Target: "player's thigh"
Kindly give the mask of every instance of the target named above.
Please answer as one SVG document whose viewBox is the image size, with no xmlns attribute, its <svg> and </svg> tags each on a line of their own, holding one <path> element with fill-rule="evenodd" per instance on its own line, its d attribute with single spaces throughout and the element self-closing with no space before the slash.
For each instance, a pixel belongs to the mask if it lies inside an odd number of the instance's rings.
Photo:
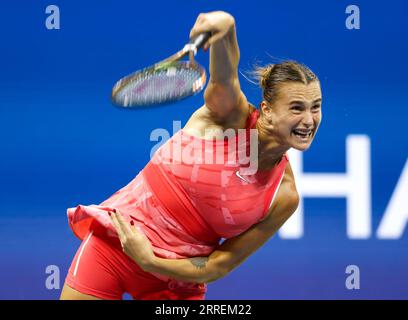
<svg viewBox="0 0 408 320">
<path fill-rule="evenodd" d="M 60 298 L 60 300 L 103 300 L 99 298 L 98 298 L 94 296 L 82 293 L 70 287 L 66 284 L 64 284 Z"/>
</svg>

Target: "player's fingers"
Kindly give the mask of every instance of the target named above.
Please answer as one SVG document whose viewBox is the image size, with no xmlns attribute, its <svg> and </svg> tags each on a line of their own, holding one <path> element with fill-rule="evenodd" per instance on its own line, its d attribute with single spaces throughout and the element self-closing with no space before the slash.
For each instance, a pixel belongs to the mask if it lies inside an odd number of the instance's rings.
<svg viewBox="0 0 408 320">
<path fill-rule="evenodd" d="M 141 235 L 141 236 L 145 237 L 145 235 L 141 228 L 139 226 L 135 224 L 133 220 L 131 220 L 130 223 L 131 226 L 130 227 L 131 231 L 135 234 Z"/>
<path fill-rule="evenodd" d="M 122 230 L 121 226 L 118 221 L 116 217 L 114 212 L 108 212 L 109 215 L 111 219 L 112 223 L 116 230 L 118 234 L 120 241 L 123 242 L 125 237 L 125 236 Z"/>
<path fill-rule="evenodd" d="M 130 223 L 130 229 L 132 233 L 135 233 L 140 232 L 140 227 L 135 224 L 133 220 L 131 220 Z"/>
<path fill-rule="evenodd" d="M 216 31 L 212 25 L 208 22 L 206 21 L 204 21 L 200 23 L 194 25 L 190 32 L 190 39 L 191 39 L 197 36 L 202 33 L 208 32 L 212 32 L 212 33 Z"/>
<path fill-rule="evenodd" d="M 199 35 L 199 34 L 204 33 L 209 31 L 209 29 L 205 28 L 199 28 L 192 33 L 191 34 L 190 39 L 192 39 Z M 209 41 L 214 36 L 212 35 L 206 42 L 203 46 L 203 50 L 206 51 L 209 47 L 211 45 L 208 45 Z M 211 32 L 212 34 L 214 33 L 212 32 Z"/>
<path fill-rule="evenodd" d="M 218 33 L 210 37 L 206 43 L 204 44 L 203 49 L 206 50 L 214 43 L 219 40 L 219 39 L 223 37 L 223 34 Z"/>
<path fill-rule="evenodd" d="M 126 236 L 130 236 L 132 232 L 128 224 L 123 217 L 121 213 L 117 210 L 116 210 L 115 214 L 114 214 L 120 226 L 122 231 Z"/>
<path fill-rule="evenodd" d="M 200 13 L 197 17 L 196 21 L 195 22 L 194 26 L 199 26 L 206 22 L 207 22 L 207 15 L 204 13 Z"/>
<path fill-rule="evenodd" d="M 189 38 L 192 39 L 199 35 L 200 33 L 204 32 L 202 26 L 195 26 L 191 29 L 190 33 Z"/>
</svg>

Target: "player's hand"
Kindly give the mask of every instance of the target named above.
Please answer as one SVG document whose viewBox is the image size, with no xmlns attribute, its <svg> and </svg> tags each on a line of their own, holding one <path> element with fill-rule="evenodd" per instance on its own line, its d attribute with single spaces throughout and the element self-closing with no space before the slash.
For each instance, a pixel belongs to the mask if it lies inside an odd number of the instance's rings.
<svg viewBox="0 0 408 320">
<path fill-rule="evenodd" d="M 151 244 L 149 240 L 138 227 L 134 223 L 132 219 L 130 223 L 126 222 L 121 213 L 117 210 L 114 212 L 109 212 L 112 222 L 117 232 L 124 252 L 137 263 L 140 265 L 143 270 L 147 271 L 154 261 L 155 257 Z"/>
<path fill-rule="evenodd" d="M 202 13 L 198 16 L 196 21 L 190 33 L 190 39 L 193 38 L 199 34 L 205 32 L 211 32 L 212 35 L 206 43 L 204 44 L 203 49 L 206 50 L 214 43 L 225 36 L 232 28 L 235 24 L 235 20 L 232 15 L 222 11 L 213 11 L 215 12 Z"/>
</svg>

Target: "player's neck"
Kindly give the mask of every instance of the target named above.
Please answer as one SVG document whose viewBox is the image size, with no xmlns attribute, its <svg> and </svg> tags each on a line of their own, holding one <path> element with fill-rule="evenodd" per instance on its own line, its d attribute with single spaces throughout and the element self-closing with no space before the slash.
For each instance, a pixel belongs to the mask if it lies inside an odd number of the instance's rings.
<svg viewBox="0 0 408 320">
<path fill-rule="evenodd" d="M 258 148 L 258 166 L 259 170 L 268 170 L 272 168 L 278 163 L 289 148 L 286 148 L 281 146 L 277 146 L 272 143 L 265 144 L 259 143 Z"/>
<path fill-rule="evenodd" d="M 258 168 L 261 170 L 268 170 L 275 166 L 281 159 L 283 155 L 287 152 L 290 147 L 283 144 L 269 132 L 265 132 L 262 127 L 258 129 Z"/>
</svg>

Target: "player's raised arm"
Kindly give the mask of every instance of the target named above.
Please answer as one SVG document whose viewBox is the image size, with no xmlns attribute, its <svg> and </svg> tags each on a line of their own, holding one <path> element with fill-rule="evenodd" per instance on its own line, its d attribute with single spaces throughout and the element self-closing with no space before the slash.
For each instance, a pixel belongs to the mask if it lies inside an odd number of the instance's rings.
<svg viewBox="0 0 408 320">
<path fill-rule="evenodd" d="M 204 96 L 206 107 L 210 109 L 215 119 L 222 121 L 234 116 L 234 113 L 239 112 L 247 113 L 248 104 L 245 96 L 241 91 L 238 75 L 238 66 L 240 55 L 236 34 L 235 19 L 228 13 L 221 11 L 214 11 L 216 12 L 204 13 L 199 15 L 194 26 L 191 31 L 190 37 L 193 37 L 200 33 L 209 31 L 213 34 L 203 48 L 207 50 L 210 46 L 210 77 L 208 85 L 205 91 Z"/>
</svg>

